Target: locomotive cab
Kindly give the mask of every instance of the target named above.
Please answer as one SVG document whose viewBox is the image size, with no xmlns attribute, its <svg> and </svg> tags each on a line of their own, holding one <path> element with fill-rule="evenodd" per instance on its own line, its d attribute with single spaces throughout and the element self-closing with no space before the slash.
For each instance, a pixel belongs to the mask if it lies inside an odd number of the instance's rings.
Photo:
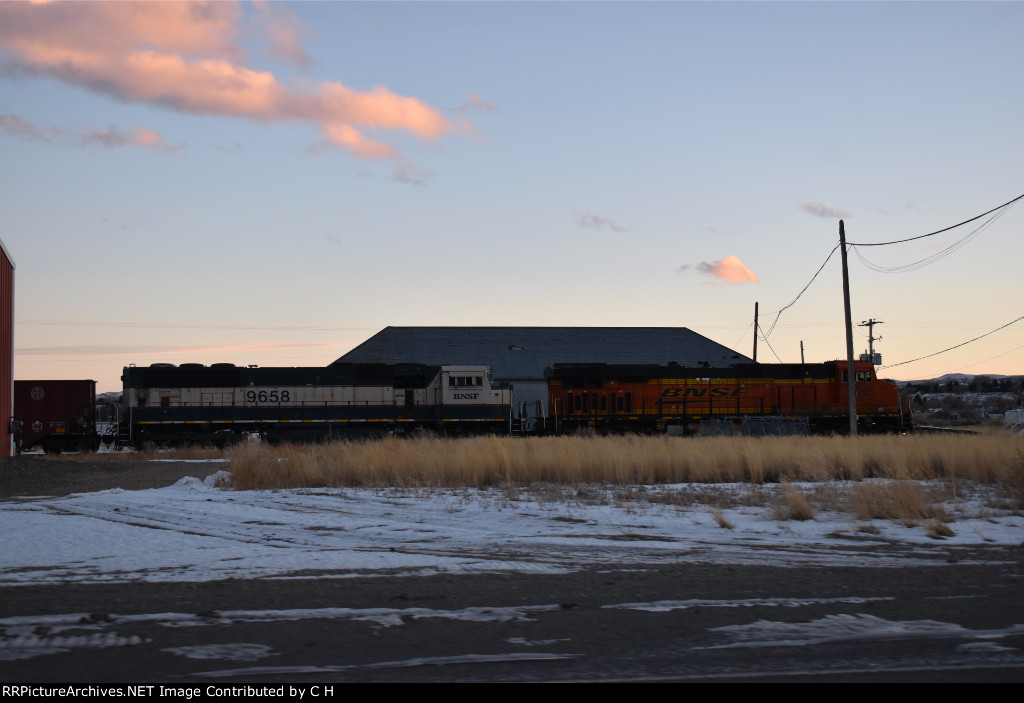
<svg viewBox="0 0 1024 703">
<path fill-rule="evenodd" d="M 512 404 L 512 386 L 507 383 L 493 383 L 490 366 L 443 366 L 441 372 L 441 390 L 444 421 L 448 424 L 452 423 L 461 424 L 472 422 L 496 423 L 510 420 L 510 412 Z"/>
</svg>

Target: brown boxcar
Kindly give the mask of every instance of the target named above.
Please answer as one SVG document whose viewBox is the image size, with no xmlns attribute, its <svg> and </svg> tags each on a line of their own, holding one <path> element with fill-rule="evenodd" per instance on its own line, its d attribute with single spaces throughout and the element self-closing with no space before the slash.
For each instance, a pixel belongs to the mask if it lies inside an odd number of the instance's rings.
<svg viewBox="0 0 1024 703">
<path fill-rule="evenodd" d="M 20 452 L 34 448 L 41 448 L 48 452 L 58 453 L 64 451 L 95 449 L 99 446 L 95 417 L 95 380 L 27 380 L 14 382 L 14 420 L 20 427 L 20 432 L 14 436 Z"/>
<path fill-rule="evenodd" d="M 810 431 L 841 432 L 849 429 L 849 407 L 845 360 L 813 364 L 739 364 L 721 368 L 641 365 L 557 364 L 547 370 L 550 409 L 561 431 L 588 428 L 627 431 L 695 431 L 708 420 L 741 422 L 744 418 L 805 418 Z M 858 424 L 863 431 L 909 431 L 909 408 L 893 383 L 878 380 L 871 362 L 855 362 Z"/>
</svg>

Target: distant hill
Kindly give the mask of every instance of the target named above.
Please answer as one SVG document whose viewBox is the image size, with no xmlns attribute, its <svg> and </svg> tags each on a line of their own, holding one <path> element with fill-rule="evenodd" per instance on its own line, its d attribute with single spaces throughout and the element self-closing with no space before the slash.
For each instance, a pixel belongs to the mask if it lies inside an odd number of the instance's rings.
<svg viewBox="0 0 1024 703">
<path fill-rule="evenodd" d="M 899 382 L 902 384 L 909 384 L 940 383 L 949 381 L 968 382 L 976 378 L 981 377 L 995 379 L 1020 378 L 1005 375 L 993 374 L 976 375 L 966 374 L 950 373 L 937 378 L 913 381 L 909 381 Z"/>
<path fill-rule="evenodd" d="M 1003 416 L 1007 411 L 1024 405 L 1024 376 L 949 374 L 933 379 L 898 383 L 903 392 L 910 396 L 917 424 L 976 424 L 980 422 L 1001 423 Z"/>
</svg>

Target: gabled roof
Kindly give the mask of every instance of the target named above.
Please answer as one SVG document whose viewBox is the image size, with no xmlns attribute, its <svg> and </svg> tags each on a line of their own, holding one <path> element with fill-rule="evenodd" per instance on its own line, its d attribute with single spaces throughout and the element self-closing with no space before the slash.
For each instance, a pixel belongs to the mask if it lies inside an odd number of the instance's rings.
<svg viewBox="0 0 1024 703">
<path fill-rule="evenodd" d="M 376 363 L 398 363 L 409 362 L 457 365 L 485 364 L 491 366 L 495 377 L 508 379 L 521 378 L 543 378 L 544 367 L 563 362 L 600 362 L 612 364 L 666 364 L 672 362 L 685 366 L 694 366 L 702 362 L 715 367 L 750 361 L 747 357 L 686 328 L 654 327 L 395 327 L 389 326 L 341 357 L 337 362 Z"/>
</svg>

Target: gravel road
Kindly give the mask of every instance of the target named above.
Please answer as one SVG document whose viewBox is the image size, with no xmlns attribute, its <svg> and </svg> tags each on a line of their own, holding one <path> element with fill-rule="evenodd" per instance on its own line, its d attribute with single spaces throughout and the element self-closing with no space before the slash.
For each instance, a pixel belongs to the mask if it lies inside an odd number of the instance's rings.
<svg viewBox="0 0 1024 703">
<path fill-rule="evenodd" d="M 163 461 L 143 461 L 121 458 L 84 460 L 73 456 L 54 457 L 41 455 L 0 457 L 0 499 L 31 496 L 56 496 L 120 488 L 127 490 L 136 490 L 165 487 L 186 476 L 203 478 L 224 468 L 224 463 Z"/>
</svg>

